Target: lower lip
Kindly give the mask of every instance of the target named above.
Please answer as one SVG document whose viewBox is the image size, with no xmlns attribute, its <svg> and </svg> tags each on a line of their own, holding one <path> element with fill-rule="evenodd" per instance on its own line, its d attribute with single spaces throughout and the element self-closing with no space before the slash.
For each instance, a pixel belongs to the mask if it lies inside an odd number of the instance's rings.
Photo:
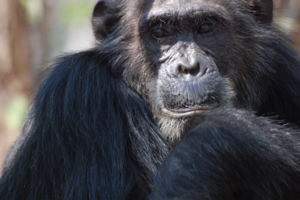
<svg viewBox="0 0 300 200">
<path fill-rule="evenodd" d="M 173 117 L 187 117 L 192 116 L 196 114 L 198 114 L 204 111 L 202 110 L 194 110 L 186 112 L 175 112 L 165 109 L 167 108 L 162 108 L 162 111 L 166 114 Z"/>
</svg>

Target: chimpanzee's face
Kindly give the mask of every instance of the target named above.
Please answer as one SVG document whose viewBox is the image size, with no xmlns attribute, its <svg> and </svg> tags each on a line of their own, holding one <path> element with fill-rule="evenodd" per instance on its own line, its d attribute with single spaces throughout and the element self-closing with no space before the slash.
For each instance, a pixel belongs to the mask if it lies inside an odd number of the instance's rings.
<svg viewBox="0 0 300 200">
<path fill-rule="evenodd" d="M 141 16 L 139 24 L 139 33 L 142 40 L 142 44 L 148 53 L 147 57 L 156 65 L 158 72 L 158 78 L 156 84 L 155 98 L 162 112 L 166 115 L 173 117 L 187 117 L 203 111 L 213 109 L 221 106 L 227 103 L 231 96 L 229 90 L 229 83 L 222 77 L 226 72 L 226 56 L 227 46 L 230 46 L 230 33 L 228 29 L 230 26 L 230 17 L 226 10 L 221 5 L 213 3 L 213 1 L 206 1 L 200 0 L 195 3 L 195 1 L 169 0 L 171 1 L 155 1 L 149 10 L 145 12 Z"/>
<path fill-rule="evenodd" d="M 121 73 L 127 85 L 140 95 L 150 107 L 164 135 L 171 138 L 176 138 L 189 127 L 189 122 L 208 112 L 219 107 L 230 106 L 255 110 L 261 106 L 261 101 L 268 88 L 265 79 L 270 74 L 272 69 L 265 65 L 266 58 L 259 58 L 265 51 L 261 48 L 262 38 L 255 35 L 263 36 L 266 25 L 272 22 L 273 1 L 269 0 L 143 0 L 111 1 L 101 0 L 95 8 L 93 15 L 93 26 L 95 35 L 103 51 L 112 53 L 114 59 L 110 61 L 112 71 Z M 262 85 L 258 83 L 266 83 Z"/>
</svg>

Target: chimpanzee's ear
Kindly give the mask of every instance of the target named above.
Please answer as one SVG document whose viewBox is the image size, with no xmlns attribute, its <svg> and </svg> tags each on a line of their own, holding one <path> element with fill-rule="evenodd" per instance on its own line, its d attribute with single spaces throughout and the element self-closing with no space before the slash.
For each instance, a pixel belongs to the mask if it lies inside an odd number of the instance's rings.
<svg viewBox="0 0 300 200">
<path fill-rule="evenodd" d="M 266 24 L 271 23 L 273 20 L 273 0 L 249 0 L 250 4 L 249 4 L 252 10 L 253 14 L 256 18 L 256 19 L 259 23 Z"/>
<path fill-rule="evenodd" d="M 98 43 L 101 43 L 107 36 L 112 30 L 114 26 L 119 21 L 120 17 L 118 16 L 118 12 L 116 8 L 117 6 L 114 5 L 114 1 L 108 0 L 99 0 L 95 6 L 93 11 L 92 22 L 92 23 L 94 34 Z"/>
</svg>

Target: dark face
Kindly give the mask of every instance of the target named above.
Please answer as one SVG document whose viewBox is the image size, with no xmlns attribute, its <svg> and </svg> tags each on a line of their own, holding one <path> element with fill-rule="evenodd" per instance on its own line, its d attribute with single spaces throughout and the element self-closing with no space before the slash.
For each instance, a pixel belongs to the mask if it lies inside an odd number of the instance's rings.
<svg viewBox="0 0 300 200">
<path fill-rule="evenodd" d="M 150 10 L 141 16 L 140 23 L 139 32 L 142 44 L 148 53 L 147 57 L 154 63 L 158 72 L 155 97 L 159 103 L 160 110 L 166 115 L 173 117 L 186 117 L 202 111 L 217 108 L 227 103 L 230 97 L 228 90 L 228 84 L 222 77 L 226 72 L 226 63 L 222 62 L 230 42 L 230 35 L 228 29 L 229 24 L 228 17 L 226 10 L 210 1 L 200 1 L 196 4 L 191 2 L 176 0 L 164 2 L 160 1 L 154 3 Z"/>
<path fill-rule="evenodd" d="M 205 113 L 220 107 L 229 106 L 258 110 L 262 104 L 261 99 L 268 89 L 268 74 L 273 73 L 271 68 L 266 63 L 268 49 L 262 48 L 265 41 L 264 34 L 266 30 L 264 25 L 272 22 L 272 12 L 273 4 L 272 0 L 148 0 L 109 1 L 102 0 L 95 8 L 93 16 L 93 26 L 96 38 L 101 43 L 100 47 L 106 52 L 110 52 L 113 59 L 110 62 L 113 71 L 119 71 L 129 87 L 133 88 L 148 104 L 163 134 L 171 140 L 181 137 L 183 132 L 186 132 L 194 118 L 201 116 L 205 117 Z"/>
</svg>

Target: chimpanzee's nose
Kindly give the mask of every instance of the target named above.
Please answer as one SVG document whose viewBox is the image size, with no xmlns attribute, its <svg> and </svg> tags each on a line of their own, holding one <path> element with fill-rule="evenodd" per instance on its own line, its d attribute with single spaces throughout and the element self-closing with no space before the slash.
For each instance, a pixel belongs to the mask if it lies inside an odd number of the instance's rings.
<svg viewBox="0 0 300 200">
<path fill-rule="evenodd" d="M 174 64 L 173 62 L 173 65 L 170 65 L 167 70 L 175 77 L 188 77 L 192 76 L 197 77 L 195 76 L 201 77 L 205 75 L 206 74 L 209 67 L 209 64 L 206 62 L 201 60 L 201 56 L 194 56 L 189 59 L 185 58 L 187 57 L 182 57 L 176 60 Z"/>
<path fill-rule="evenodd" d="M 197 76 L 200 72 L 200 61 L 199 63 L 198 59 L 193 59 L 189 61 L 188 60 L 187 58 L 183 57 L 179 59 L 178 62 L 175 67 L 177 69 L 175 69 L 177 74 L 183 76 L 188 75 Z"/>
</svg>

